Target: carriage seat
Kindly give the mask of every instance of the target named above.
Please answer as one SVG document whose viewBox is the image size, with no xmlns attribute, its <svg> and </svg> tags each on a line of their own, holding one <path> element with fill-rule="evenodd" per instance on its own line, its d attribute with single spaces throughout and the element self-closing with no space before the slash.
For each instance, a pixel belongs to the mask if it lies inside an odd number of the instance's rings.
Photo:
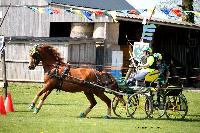
<svg viewBox="0 0 200 133">
<path fill-rule="evenodd" d="M 159 71 L 157 70 L 155 70 L 151 72 L 146 75 L 144 80 L 146 87 L 151 87 L 149 86 L 156 87 L 157 83 L 157 80 L 159 75 Z"/>
</svg>

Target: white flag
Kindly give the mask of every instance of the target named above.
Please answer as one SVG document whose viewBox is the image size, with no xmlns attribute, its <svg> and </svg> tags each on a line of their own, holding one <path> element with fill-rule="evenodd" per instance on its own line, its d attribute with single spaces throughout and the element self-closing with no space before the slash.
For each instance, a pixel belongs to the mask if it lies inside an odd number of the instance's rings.
<svg viewBox="0 0 200 133">
<path fill-rule="evenodd" d="M 2 17 L 2 11 L 0 11 L 0 20 Z"/>
</svg>

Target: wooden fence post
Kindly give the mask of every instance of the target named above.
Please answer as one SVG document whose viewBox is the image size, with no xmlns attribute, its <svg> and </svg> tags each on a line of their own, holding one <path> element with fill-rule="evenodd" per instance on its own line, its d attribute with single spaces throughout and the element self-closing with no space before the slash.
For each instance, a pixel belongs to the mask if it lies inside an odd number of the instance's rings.
<svg viewBox="0 0 200 133">
<path fill-rule="evenodd" d="M 8 86 L 6 74 L 6 70 L 5 57 L 5 51 L 3 48 L 1 54 L 1 58 L 2 66 L 1 64 L 2 68 L 2 72 L 3 84 L 3 93 L 5 100 L 7 96 L 7 86 Z"/>
</svg>

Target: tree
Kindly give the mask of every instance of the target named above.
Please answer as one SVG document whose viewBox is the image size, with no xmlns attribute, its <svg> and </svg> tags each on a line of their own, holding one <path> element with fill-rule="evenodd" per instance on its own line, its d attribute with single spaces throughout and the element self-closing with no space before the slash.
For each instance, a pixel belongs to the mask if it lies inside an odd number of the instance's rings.
<svg viewBox="0 0 200 133">
<path fill-rule="evenodd" d="M 182 7 L 181 5 L 183 12 L 184 10 L 189 11 L 193 11 L 193 0 L 182 0 Z M 194 23 L 194 13 L 190 12 L 188 13 L 187 14 L 184 18 L 183 16 L 183 21 L 188 21 L 186 22 Z"/>
<path fill-rule="evenodd" d="M 200 12 L 200 0 L 160 0 L 160 3 L 158 5 L 159 8 L 166 8 L 168 9 L 173 8 L 177 8 L 181 10 L 182 9 L 184 11 L 196 11 Z M 198 16 L 194 16 L 194 14 L 193 13 L 189 13 L 185 14 L 183 12 L 182 19 L 184 21 L 186 21 L 192 23 L 199 23 L 200 21 L 200 17 Z M 180 18 L 178 16 L 177 18 L 175 17 L 170 19 L 176 19 L 176 20 Z"/>
</svg>

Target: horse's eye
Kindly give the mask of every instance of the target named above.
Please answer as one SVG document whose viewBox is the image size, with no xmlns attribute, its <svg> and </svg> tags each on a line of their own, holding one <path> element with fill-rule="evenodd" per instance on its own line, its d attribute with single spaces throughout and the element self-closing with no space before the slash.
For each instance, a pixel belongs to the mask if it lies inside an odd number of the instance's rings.
<svg viewBox="0 0 200 133">
<path fill-rule="evenodd" d="M 34 53 L 32 54 L 32 58 L 36 59 L 37 55 L 38 54 Z"/>
</svg>

